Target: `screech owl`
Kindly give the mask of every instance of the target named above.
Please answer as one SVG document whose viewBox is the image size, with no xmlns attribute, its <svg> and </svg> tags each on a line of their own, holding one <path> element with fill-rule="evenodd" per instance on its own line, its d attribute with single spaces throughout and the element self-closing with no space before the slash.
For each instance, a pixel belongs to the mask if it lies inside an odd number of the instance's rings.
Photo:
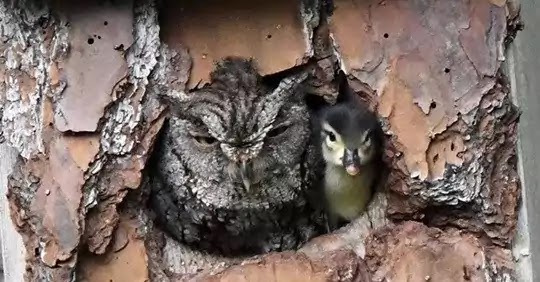
<svg viewBox="0 0 540 282">
<path fill-rule="evenodd" d="M 319 156 L 313 153 L 315 145 L 310 142 L 311 136 L 309 113 L 299 86 L 307 76 L 306 72 L 284 78 L 277 87 L 265 84 L 253 61 L 236 57 L 228 57 L 218 63 L 210 76 L 210 83 L 180 99 L 168 99 L 171 116 L 165 124 L 154 154 L 150 180 L 152 188 L 150 202 L 159 223 L 177 240 L 197 249 L 224 255 L 244 255 L 291 249 L 324 231 L 320 210 L 308 204 L 307 195 L 315 178 L 322 175 Z"/>
</svg>

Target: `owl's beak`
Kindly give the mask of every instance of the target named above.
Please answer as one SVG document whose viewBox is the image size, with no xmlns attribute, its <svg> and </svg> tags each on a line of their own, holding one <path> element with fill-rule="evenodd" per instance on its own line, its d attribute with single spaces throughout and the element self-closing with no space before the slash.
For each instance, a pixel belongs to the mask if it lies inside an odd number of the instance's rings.
<svg viewBox="0 0 540 282">
<path fill-rule="evenodd" d="M 244 187 L 246 192 L 249 192 L 251 187 L 250 172 L 250 168 L 247 160 L 243 160 L 241 163 L 240 168 L 240 174 L 242 181 Z"/>
<path fill-rule="evenodd" d="M 344 152 L 343 161 L 343 166 L 345 167 L 346 171 L 349 175 L 353 176 L 358 174 L 360 170 L 360 159 L 358 155 L 355 150 L 351 150 L 347 148 L 346 148 Z"/>
</svg>

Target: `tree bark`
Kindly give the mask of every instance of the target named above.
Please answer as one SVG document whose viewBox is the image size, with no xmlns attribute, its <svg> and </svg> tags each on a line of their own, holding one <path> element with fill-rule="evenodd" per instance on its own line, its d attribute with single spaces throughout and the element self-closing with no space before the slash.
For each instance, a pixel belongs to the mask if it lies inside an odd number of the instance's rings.
<svg viewBox="0 0 540 282">
<path fill-rule="evenodd" d="M 334 11 L 326 1 L 231 1 L 224 5 L 220 2 L 136 1 L 49 1 L 1 1 L 0 6 L 0 78 L 0 112 L 2 137 L 19 155 L 10 177 L 8 195 L 11 218 L 23 239 L 27 254 L 25 280 L 30 281 L 172 281 L 183 280 L 226 281 L 276 280 L 343 281 L 499 281 L 514 278 L 510 246 L 516 227 L 520 185 L 516 170 L 516 130 L 519 113 L 510 101 L 508 83 L 500 69 L 506 47 L 519 26 L 519 3 L 515 1 L 476 0 L 468 1 L 334 1 Z M 206 81 L 213 61 L 232 54 L 255 58 L 263 75 L 285 71 L 315 60 L 318 66 L 306 89 L 331 101 L 336 95 L 334 75 L 339 68 L 347 74 L 349 84 L 379 115 L 387 135 L 385 160 L 389 174 L 364 216 L 336 232 L 313 239 L 300 249 L 248 258 L 221 258 L 184 247 L 159 230 L 145 204 L 149 189 L 143 172 L 166 114 L 157 97 L 161 95 L 176 96 Z"/>
</svg>

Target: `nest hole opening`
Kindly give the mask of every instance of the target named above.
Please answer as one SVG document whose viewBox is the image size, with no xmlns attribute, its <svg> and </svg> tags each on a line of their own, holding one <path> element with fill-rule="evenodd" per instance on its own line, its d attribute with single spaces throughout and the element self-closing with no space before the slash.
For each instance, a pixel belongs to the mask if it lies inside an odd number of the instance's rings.
<svg viewBox="0 0 540 282">
<path fill-rule="evenodd" d="M 349 222 L 340 220 L 332 230 L 327 229 L 327 222 L 311 221 L 304 210 L 295 212 L 296 207 L 292 206 L 283 211 L 273 212 L 272 217 L 283 224 L 297 224 L 293 222 L 305 222 L 312 233 L 306 240 L 298 238 L 287 243 L 287 239 L 278 239 L 280 235 L 274 238 L 271 231 L 260 232 L 248 229 L 241 230 L 240 234 L 231 233 L 226 229 L 206 235 L 203 231 L 209 230 L 222 223 L 212 221 L 214 216 L 201 221 L 206 222 L 199 231 L 185 230 L 179 226 L 172 226 L 170 222 L 160 221 L 160 211 L 156 211 L 163 202 L 158 199 L 154 198 L 157 194 L 150 186 L 150 199 L 146 202 L 149 209 L 158 214 L 155 218 L 158 229 L 166 233 L 173 239 L 192 249 L 228 257 L 238 257 L 264 254 L 274 252 L 295 251 L 303 247 L 305 243 L 325 234 L 337 232 L 337 230 L 350 224 Z M 172 125 L 169 118 L 163 126 L 156 141 L 154 150 L 149 160 L 148 168 L 157 167 L 161 157 L 160 155 L 164 145 L 167 141 L 166 137 Z M 305 70 L 305 65 L 283 71 L 275 74 L 262 77 L 263 83 L 275 88 L 285 77 Z M 324 97 L 314 94 L 305 93 L 304 99 L 309 109 L 332 105 Z M 332 81 L 340 91 L 347 89 L 354 92 L 350 87 L 344 74 L 339 72 L 337 81 Z M 258 248 L 261 243 L 257 240 L 267 240 L 272 237 L 271 241 L 278 240 L 282 242 L 280 246 L 269 250 Z M 147 173 L 151 178 L 156 176 L 159 172 L 149 169 Z M 309 210 L 314 209 L 316 204 L 312 202 L 305 209 Z M 249 238 L 254 242 L 246 242 L 244 238 Z M 315 185 L 307 189 L 314 189 Z M 374 193 L 378 192 L 374 186 Z M 381 175 L 379 180 L 384 181 Z M 381 158 L 380 163 L 384 165 Z M 358 103 L 362 103 L 360 98 Z M 202 219 L 205 216 L 201 214 Z"/>
</svg>

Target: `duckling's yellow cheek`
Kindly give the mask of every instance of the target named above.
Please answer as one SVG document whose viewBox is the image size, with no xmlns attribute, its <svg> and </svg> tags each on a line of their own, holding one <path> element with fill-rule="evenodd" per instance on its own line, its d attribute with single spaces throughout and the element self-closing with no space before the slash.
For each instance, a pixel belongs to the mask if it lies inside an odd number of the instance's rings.
<svg viewBox="0 0 540 282">
<path fill-rule="evenodd" d="M 331 143 L 333 144 L 328 144 L 328 147 L 327 145 L 329 152 L 334 156 L 332 157 L 336 159 L 340 159 L 343 157 L 344 153 L 344 147 L 342 144 L 336 143 Z"/>
<path fill-rule="evenodd" d="M 343 147 L 336 149 L 333 153 L 334 162 L 337 164 L 341 164 L 342 161 L 344 156 L 344 151 L 345 151 Z"/>
<path fill-rule="evenodd" d="M 324 144 L 324 148 L 328 150 L 328 151 L 332 151 L 333 150 L 332 146 L 330 146 L 327 142 Z"/>
<path fill-rule="evenodd" d="M 323 154 L 325 161 L 334 165 L 341 165 L 342 163 L 342 159 L 344 154 L 344 150 L 342 147 L 340 150 L 339 146 L 332 146 L 332 148 L 329 147 L 326 143 L 323 147 Z"/>
<path fill-rule="evenodd" d="M 335 141 L 333 142 L 327 139 L 325 143 L 326 143 L 327 147 L 331 150 L 336 150 L 340 149 L 344 147 L 342 143 L 339 141 Z"/>
</svg>

